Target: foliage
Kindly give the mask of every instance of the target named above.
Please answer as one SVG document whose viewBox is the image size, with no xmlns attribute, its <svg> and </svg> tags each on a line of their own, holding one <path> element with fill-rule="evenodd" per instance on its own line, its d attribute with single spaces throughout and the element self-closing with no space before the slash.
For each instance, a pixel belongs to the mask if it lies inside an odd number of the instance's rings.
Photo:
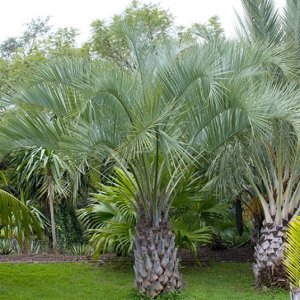
<svg viewBox="0 0 300 300">
<path fill-rule="evenodd" d="M 17 149 L 34 153 L 21 154 L 21 164 L 24 168 L 22 186 L 29 182 L 45 194 L 45 176 L 53 175 L 57 189 L 63 197 L 70 199 L 70 180 L 75 187 L 73 195 L 77 194 L 83 183 L 87 183 L 86 195 L 91 184 L 81 178 L 94 169 L 103 177 L 107 177 L 103 169 L 106 165 L 118 166 L 127 177 L 126 192 L 116 198 L 115 184 L 108 185 L 104 178 L 100 187 L 105 193 L 100 194 L 101 199 L 90 207 L 92 241 L 97 252 L 111 250 L 125 253 L 132 248 L 132 236 L 136 228 L 142 232 L 151 228 L 172 225 L 177 234 L 177 244 L 196 252 L 194 241 L 201 242 L 208 239 L 206 216 L 213 215 L 214 205 L 203 210 L 205 203 L 215 204 L 215 195 L 206 199 L 195 199 L 202 188 L 196 184 L 201 177 L 196 171 L 195 179 L 189 172 L 213 161 L 211 171 L 217 171 L 212 180 L 219 183 L 219 189 L 236 196 L 245 190 L 259 197 L 267 221 L 281 223 L 299 203 L 299 163 L 298 144 L 295 137 L 299 130 L 299 92 L 297 82 L 297 48 L 294 44 L 287 53 L 284 33 L 279 30 L 282 26 L 271 1 L 244 1 L 249 13 L 245 26 L 248 36 L 237 41 L 226 41 L 216 18 L 211 19 L 207 26 L 193 26 L 193 34 L 200 38 L 186 40 L 168 34 L 172 21 L 168 13 L 152 5 L 140 5 L 134 2 L 127 12 L 114 18 L 108 25 L 101 21 L 94 21 L 91 46 L 95 54 L 92 58 L 70 54 L 68 50 L 73 47 L 75 31 L 61 32 L 45 41 L 36 32 L 40 27 L 30 27 L 30 34 L 26 33 L 23 46 L 18 44 L 20 40 L 10 40 L 5 49 L 13 54 L 2 58 L 1 69 L 9 71 L 9 65 L 20 62 L 22 74 L 20 82 L 9 82 L 10 89 L 5 85 L 2 103 L 5 107 L 0 124 L 0 138 L 3 142 L 2 153 Z M 29 73 L 21 67 L 24 59 L 33 58 L 34 70 Z M 68 173 L 65 166 L 59 166 L 66 161 L 71 162 L 77 172 L 74 176 Z M 35 63 L 37 57 L 46 60 L 45 64 Z M 52 52 L 58 47 L 67 48 L 67 51 Z M 37 37 L 38 45 L 32 46 L 33 36 Z M 223 184 L 221 176 L 226 176 L 227 184 Z M 54 195 L 52 188 L 46 195 Z M 200 221 L 186 222 L 188 218 Z M 64 53 L 67 57 L 62 57 L 57 53 Z M 291 180 L 287 184 L 285 176 Z"/>
<path fill-rule="evenodd" d="M 167 37 L 171 27 L 173 19 L 169 12 L 154 4 L 142 4 L 137 1 L 132 1 L 129 7 L 127 7 L 123 13 L 119 15 L 115 15 L 110 23 L 108 23 L 102 20 L 95 20 L 91 25 L 92 29 L 91 50 L 100 55 L 100 57 L 110 59 L 117 63 L 127 66 L 132 66 L 132 62 L 127 40 L 123 33 L 119 30 L 118 25 L 121 22 L 131 25 L 141 23 L 145 29 L 139 38 L 148 40 L 149 43 L 156 43 L 157 41 Z"/>
<path fill-rule="evenodd" d="M 55 190 L 55 194 L 61 195 L 64 198 L 68 192 L 67 184 L 63 182 L 63 174 L 67 169 L 66 163 L 51 149 L 47 149 L 40 147 L 27 147 L 16 151 L 11 154 L 12 159 L 12 163 L 15 167 L 15 174 L 19 189 L 32 199 L 42 199 L 47 193 L 48 185 L 47 178 L 49 170 L 53 174 Z"/>
<path fill-rule="evenodd" d="M 90 250 L 87 244 L 73 244 L 69 249 L 70 254 L 75 255 L 88 255 L 90 251 Z"/>
<path fill-rule="evenodd" d="M 90 238 L 90 242 L 93 248 L 94 254 L 97 257 L 100 253 L 111 252 L 116 252 L 125 255 L 133 251 L 133 237 L 135 233 L 136 222 L 137 220 L 135 208 L 135 201 L 132 195 L 136 192 L 133 184 L 134 180 L 132 175 L 125 172 L 116 167 L 113 174 L 109 180 L 109 184 L 99 184 L 100 193 L 94 194 L 90 205 L 78 211 L 79 218 L 87 229 L 86 233 Z M 206 210 L 199 207 L 201 201 L 198 200 L 198 206 L 194 199 L 188 201 L 188 193 L 190 192 L 186 186 L 185 191 L 181 190 L 178 194 L 177 209 L 180 205 L 191 208 L 188 210 L 182 209 L 174 212 L 171 216 L 171 221 L 172 227 L 176 235 L 176 243 L 179 248 L 185 248 L 191 250 L 196 257 L 197 251 L 196 246 L 207 243 L 211 238 L 211 232 L 210 228 L 204 225 L 206 213 L 211 217 L 216 213 L 216 207 L 210 207 Z M 197 206 L 197 210 L 192 208 L 193 205 Z M 183 200 L 183 194 L 185 194 L 185 203 Z M 132 177 L 129 180 L 128 176 Z M 179 193 L 181 197 L 179 200 Z"/>
<path fill-rule="evenodd" d="M 285 247 L 285 253 L 284 251 L 285 258 L 284 263 L 286 272 L 287 272 L 290 283 L 292 289 L 296 290 L 300 288 L 300 254 L 299 256 L 300 250 L 300 217 L 298 217 L 289 223 Z"/>
<path fill-rule="evenodd" d="M 43 236 L 42 235 L 42 229 L 41 225 L 35 215 L 23 203 L 16 198 L 10 194 L 0 189 L 0 222 L 4 229 L 6 237 L 14 226 L 18 227 L 17 236 L 18 240 L 21 245 L 24 237 L 28 237 L 33 234 L 35 234 L 39 237 Z M 6 226 L 10 225 L 11 227 Z"/>
<path fill-rule="evenodd" d="M 87 229 L 87 233 L 90 237 L 90 241 L 94 249 L 94 256 L 98 256 L 100 253 L 107 252 L 111 252 L 115 251 L 124 255 L 131 251 L 133 247 L 133 242 L 132 238 L 134 234 L 136 222 L 136 216 L 132 202 L 132 189 L 134 188 L 131 181 L 121 169 L 115 169 L 115 175 L 111 180 L 111 185 L 100 184 L 100 194 L 93 194 L 93 199 L 90 205 L 83 209 L 79 210 L 79 218 Z"/>
<path fill-rule="evenodd" d="M 11 61 L 18 58 L 24 58 L 32 56 L 35 54 L 40 53 L 46 56 L 53 51 L 57 51 L 57 55 L 59 52 L 63 54 L 67 48 L 75 47 L 75 39 L 78 34 L 76 29 L 72 28 L 60 28 L 55 32 L 52 31 L 52 27 L 49 23 L 51 17 L 41 18 L 39 17 L 26 24 L 26 28 L 24 32 L 18 37 L 11 37 L 4 41 L 0 46 L 0 57 L 8 59 Z"/>
<path fill-rule="evenodd" d="M 59 28 L 54 32 L 52 28 L 49 17 L 43 18 L 39 17 L 30 21 L 29 23 L 25 24 L 25 30 L 19 37 L 10 37 L 0 44 L 0 68 L 1 72 L 0 81 L 0 87 L 1 91 L 6 91 L 16 82 L 21 82 L 26 81 L 31 74 L 32 70 L 38 65 L 52 58 L 67 55 L 71 56 L 84 55 L 88 55 L 88 51 L 83 46 L 82 49 L 77 49 L 75 41 L 78 34 L 77 30 L 73 28 Z"/>
<path fill-rule="evenodd" d="M 195 40 L 199 39 L 200 41 L 213 42 L 219 39 L 225 39 L 224 29 L 223 28 L 219 20 L 219 16 L 211 16 L 213 17 L 209 18 L 208 22 L 203 24 L 199 23 L 194 23 L 191 27 L 187 28 L 183 27 L 184 28 L 179 28 L 179 34 L 180 38 L 184 40 L 195 39 Z"/>
<path fill-rule="evenodd" d="M 267 42 L 272 48 L 276 45 L 281 45 L 284 50 L 285 48 L 285 55 L 290 57 L 294 62 L 294 70 L 295 74 L 299 74 L 299 51 L 300 47 L 299 30 L 299 13 L 300 5 L 299 1 L 290 0 L 286 0 L 284 8 L 282 12 L 279 11 L 274 0 L 266 0 L 262 1 L 252 0 L 242 0 L 242 4 L 244 9 L 244 15 L 242 16 L 236 15 L 239 21 L 238 34 L 239 39 L 247 40 L 250 44 L 260 42 Z M 274 77 L 279 75 L 281 81 L 283 79 L 280 73 L 275 67 Z"/>
<path fill-rule="evenodd" d="M 0 239 L 0 254 L 2 255 L 6 255 L 13 254 L 15 251 L 14 246 L 11 240 L 7 239 Z"/>
<path fill-rule="evenodd" d="M 58 247 L 59 251 L 63 253 L 68 252 L 71 248 L 72 250 L 74 245 L 84 245 L 85 240 L 83 236 L 83 229 L 78 219 L 77 220 L 76 212 L 74 207 L 69 205 L 65 202 L 60 202 L 56 207 L 56 226 L 58 238 Z"/>
<path fill-rule="evenodd" d="M 150 226 L 159 226 L 159 222 L 167 222 L 181 182 L 186 179 L 186 171 L 213 155 L 220 156 L 225 149 L 231 149 L 230 143 L 269 135 L 271 119 L 282 119 L 296 125 L 298 121 L 294 113 L 299 104 L 299 97 L 294 85 L 282 85 L 270 80 L 272 74 L 268 67 L 275 66 L 288 76 L 290 72 L 291 62 L 280 47 L 270 47 L 262 43 L 249 47 L 248 43 L 227 41 L 219 38 L 215 43 L 187 44 L 174 40 L 166 40 L 156 44 L 140 38 L 146 32 L 143 24 L 132 24 L 119 21 L 114 25 L 125 38 L 135 67 L 131 68 L 108 61 L 90 61 L 86 59 L 60 58 L 38 67 L 32 76 L 30 84 L 18 85 L 2 97 L 9 105 L 0 125 L 2 139 L 6 141 L 3 151 L 18 147 L 33 145 L 33 149 L 47 149 L 54 155 L 57 149 L 76 165 L 80 173 L 87 167 L 97 170 L 106 163 L 118 165 L 124 172 L 132 175 L 135 193 L 130 192 L 138 221 L 146 222 Z M 116 236 L 116 232 L 107 232 L 106 235 Z M 127 226 L 123 232 L 132 234 Z"/>
<path fill-rule="evenodd" d="M 279 15 L 278 11 L 275 7 L 275 1 L 271 0 L 258 1 L 256 0 L 242 0 L 242 4 L 244 8 L 245 15 L 243 20 L 241 17 L 237 16 L 239 20 L 241 30 L 244 35 L 254 40 L 267 40 L 272 43 L 280 42 L 282 37 L 281 19 Z M 289 2 L 294 2 L 292 1 L 286 1 Z"/>
<path fill-rule="evenodd" d="M 48 247 L 45 247 L 45 239 L 41 239 L 41 235 L 37 234 L 33 231 L 29 236 L 24 234 L 18 223 L 14 223 L 2 227 L 0 231 L 0 236 L 7 245 L 11 245 L 12 249 L 13 249 L 14 253 L 37 253 L 45 249 L 48 251 Z M 26 201 L 25 200 L 22 193 L 21 193 L 19 201 L 27 207 L 27 208 L 32 214 L 36 219 L 41 229 L 42 238 L 44 234 L 48 227 L 49 223 L 47 219 L 43 214 L 37 207 L 33 206 L 30 200 Z"/>
<path fill-rule="evenodd" d="M 233 187 L 231 190 L 238 194 L 244 191 L 258 197 L 262 207 L 266 221 L 271 223 L 274 216 L 276 224 L 281 224 L 284 220 L 288 220 L 288 215 L 292 212 L 293 215 L 297 215 L 299 211 L 299 200 L 298 196 L 299 190 L 298 185 L 299 165 L 299 143 L 297 135 L 289 124 L 277 122 L 270 125 L 272 135 L 264 138 L 264 140 L 252 140 L 243 144 L 237 142 L 227 149 L 227 153 L 223 152 L 223 157 L 219 156 L 220 161 L 214 166 L 227 164 L 229 166 L 222 172 L 218 171 L 219 175 L 219 187 L 226 189 L 226 182 Z M 267 200 L 264 198 L 267 194 Z"/>
<path fill-rule="evenodd" d="M 248 221 L 244 226 L 244 230 L 241 236 L 238 232 L 237 227 L 234 216 L 230 211 L 227 216 L 215 224 L 213 228 L 214 237 L 213 244 L 213 248 L 217 249 L 220 248 L 228 248 L 244 246 L 249 244 L 251 237 L 250 235 L 252 227 L 252 222 Z"/>
<path fill-rule="evenodd" d="M 52 237 L 53 251 L 56 252 L 56 247 L 57 243 L 56 238 L 55 211 L 55 199 L 57 203 L 62 200 L 68 199 L 69 189 L 68 166 L 52 149 L 40 147 L 24 147 L 17 150 L 12 153 L 12 163 L 15 167 L 16 179 L 20 192 L 36 202 L 41 202 L 46 208 L 49 207 L 49 211 Z"/>
</svg>

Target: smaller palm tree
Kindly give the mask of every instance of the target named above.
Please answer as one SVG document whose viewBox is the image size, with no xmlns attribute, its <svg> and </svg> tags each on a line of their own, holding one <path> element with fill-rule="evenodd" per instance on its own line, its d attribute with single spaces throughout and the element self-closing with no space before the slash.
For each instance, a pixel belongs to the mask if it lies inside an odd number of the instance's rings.
<svg viewBox="0 0 300 300">
<path fill-rule="evenodd" d="M 284 263 L 286 272 L 290 282 L 290 295 L 292 300 L 300 300 L 300 216 L 294 220 L 289 223 L 289 225 L 284 253 L 285 257 Z"/>
<path fill-rule="evenodd" d="M 57 243 L 55 217 L 55 195 L 63 196 L 67 196 L 67 186 L 63 178 L 64 175 L 67 168 L 65 163 L 61 159 L 55 152 L 54 150 L 41 147 L 27 147 L 13 152 L 13 162 L 16 166 L 17 177 L 20 189 L 21 190 L 28 190 L 28 193 L 33 197 L 46 200 L 49 208 L 52 239 L 52 249 L 55 254 L 57 253 Z"/>
</svg>

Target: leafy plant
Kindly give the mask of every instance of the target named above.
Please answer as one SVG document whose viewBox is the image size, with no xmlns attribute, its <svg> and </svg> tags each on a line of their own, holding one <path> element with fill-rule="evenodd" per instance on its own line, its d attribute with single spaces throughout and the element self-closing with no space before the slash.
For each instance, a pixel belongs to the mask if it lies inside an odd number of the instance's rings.
<svg viewBox="0 0 300 300">
<path fill-rule="evenodd" d="M 227 216 L 225 217 L 217 223 L 216 222 L 213 228 L 213 232 L 215 237 L 213 244 L 213 248 L 226 248 L 239 247 L 246 244 L 250 242 L 251 237 L 250 235 L 251 231 L 252 223 L 249 221 L 244 224 L 244 230 L 241 236 L 238 232 L 235 217 L 230 211 L 227 211 Z"/>
<path fill-rule="evenodd" d="M 92 246 L 95 258 L 101 253 L 112 252 L 122 253 L 122 255 L 126 255 L 133 249 L 133 236 L 136 223 L 136 219 L 131 192 L 134 188 L 131 182 L 125 173 L 120 169 L 116 167 L 115 174 L 111 180 L 111 185 L 99 184 L 100 192 L 97 194 L 92 194 L 91 204 L 85 208 L 79 210 L 78 212 L 79 218 L 87 229 L 86 233 L 90 238 L 90 242 Z"/>
<path fill-rule="evenodd" d="M 86 244 L 75 244 L 71 246 L 69 250 L 70 254 L 74 255 L 78 255 L 82 256 L 84 255 L 88 255 L 90 250 L 89 246 Z"/>
<path fill-rule="evenodd" d="M 13 244 L 10 239 L 0 239 L 0 254 L 3 255 L 7 255 L 12 254 L 17 251 L 14 250 L 16 250 Z"/>
<path fill-rule="evenodd" d="M 125 173 L 121 168 L 115 168 L 114 173 L 109 180 L 110 184 L 99 184 L 100 193 L 92 195 L 93 197 L 89 206 L 78 211 L 79 218 L 87 229 L 86 234 L 90 237 L 90 241 L 94 254 L 95 259 L 100 253 L 111 252 L 116 252 L 123 255 L 128 255 L 133 250 L 133 237 L 135 233 L 136 219 L 136 214 L 134 208 L 135 202 L 131 194 L 135 192 L 133 182 L 133 178 L 128 178 L 129 174 Z M 210 241 L 211 237 L 211 229 L 204 225 L 205 217 L 199 222 L 200 213 L 214 213 L 212 209 L 205 211 L 204 209 L 200 210 L 195 200 L 192 204 L 185 203 L 185 207 L 178 210 L 174 209 L 173 216 L 171 212 L 171 221 L 172 227 L 176 235 L 176 243 L 179 248 L 185 248 L 191 250 L 194 255 L 197 256 L 197 245 L 204 244 Z M 185 200 L 187 200 L 188 191 L 181 191 L 177 196 L 185 194 Z M 182 200 L 175 201 L 178 208 Z M 193 205 L 198 208 L 198 212 L 192 209 Z"/>
</svg>

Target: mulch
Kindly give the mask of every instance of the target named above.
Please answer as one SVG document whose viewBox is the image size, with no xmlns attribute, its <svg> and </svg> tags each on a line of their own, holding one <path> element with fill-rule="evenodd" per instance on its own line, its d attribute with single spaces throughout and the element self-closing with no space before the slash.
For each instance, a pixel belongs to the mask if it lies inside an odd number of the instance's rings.
<svg viewBox="0 0 300 300">
<path fill-rule="evenodd" d="M 217 250 L 213 250 L 208 247 L 202 247 L 198 249 L 198 256 L 200 262 L 210 262 L 214 261 L 221 262 L 253 262 L 253 258 L 254 250 L 249 247 L 236 248 L 232 248 Z M 11 255 L 0 255 L 0 262 L 7 263 L 52 263 L 75 262 L 91 262 L 92 260 L 90 256 L 61 255 L 55 255 L 47 253 L 41 254 L 33 254 Z M 99 262 L 103 264 L 111 262 L 129 263 L 133 263 L 133 257 L 128 257 L 126 258 L 117 256 L 113 254 L 105 254 L 100 257 Z M 195 264 L 195 259 L 189 251 L 182 250 L 179 254 L 181 260 L 183 264 Z"/>
</svg>

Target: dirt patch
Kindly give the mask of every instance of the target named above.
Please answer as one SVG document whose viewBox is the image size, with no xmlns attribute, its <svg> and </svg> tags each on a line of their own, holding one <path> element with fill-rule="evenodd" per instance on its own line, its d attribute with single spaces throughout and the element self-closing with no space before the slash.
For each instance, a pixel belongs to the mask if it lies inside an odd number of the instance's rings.
<svg viewBox="0 0 300 300">
<path fill-rule="evenodd" d="M 249 247 L 233 248 L 224 249 L 220 250 L 213 250 L 207 247 L 202 247 L 204 248 L 199 248 L 198 253 L 200 260 L 205 261 L 217 261 L 238 262 L 253 262 L 254 254 L 254 249 Z"/>
<path fill-rule="evenodd" d="M 89 261 L 92 259 L 89 257 L 85 256 L 63 255 L 56 255 L 45 253 L 41 254 L 33 254 L 11 255 L 0 255 L 0 262 L 13 262 L 17 263 L 22 262 L 35 263 L 49 263 L 58 262 L 56 263 L 63 262 L 84 262 Z"/>
<path fill-rule="evenodd" d="M 213 250 L 207 247 L 203 247 L 198 250 L 199 261 L 202 262 L 218 261 L 235 262 L 253 262 L 254 249 L 246 247 L 242 248 L 234 248 L 218 250 Z M 56 255 L 45 253 L 41 254 L 34 254 L 12 255 L 0 255 L 0 263 L 2 262 L 23 263 L 21 262 L 32 263 L 49 263 L 72 262 L 88 262 L 92 261 L 90 256 L 59 255 Z M 133 257 L 120 257 L 113 254 L 107 254 L 101 256 L 99 260 L 101 264 L 118 262 L 125 263 L 133 263 Z M 183 250 L 180 253 L 181 261 L 185 264 L 195 264 L 195 259 L 189 251 Z"/>
</svg>

